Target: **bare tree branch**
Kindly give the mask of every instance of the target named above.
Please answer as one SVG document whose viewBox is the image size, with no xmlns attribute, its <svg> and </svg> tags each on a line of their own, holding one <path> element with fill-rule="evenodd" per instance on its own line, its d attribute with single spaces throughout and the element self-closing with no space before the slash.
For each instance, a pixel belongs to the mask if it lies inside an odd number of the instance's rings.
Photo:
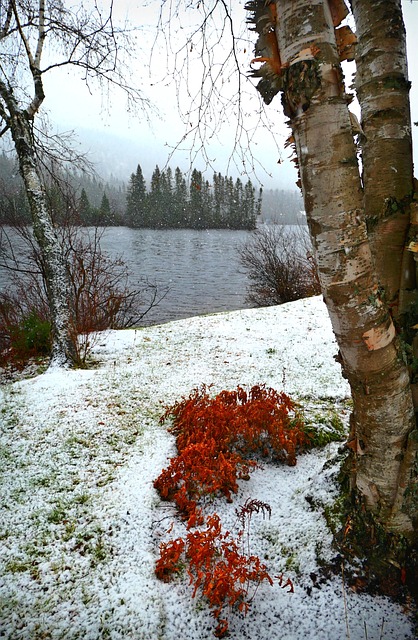
<svg viewBox="0 0 418 640">
<path fill-rule="evenodd" d="M 259 177 L 260 172 L 271 173 L 256 156 L 255 137 L 264 127 L 270 140 L 274 139 L 273 126 L 247 75 L 252 45 L 248 36 L 243 7 L 235 0 L 215 0 L 193 4 L 183 0 L 165 0 L 161 5 L 157 23 L 156 35 L 150 52 L 150 65 L 164 66 L 167 70 L 156 84 L 173 83 L 176 92 L 178 112 L 185 126 L 184 133 L 178 143 L 171 148 L 170 159 L 176 151 L 187 151 L 191 167 L 200 157 L 206 165 L 215 171 L 216 159 L 211 146 L 224 146 L 225 131 L 228 126 L 228 136 L 233 130 L 233 139 L 227 170 L 234 166 L 240 174 L 253 174 Z M 275 141 L 280 163 L 281 157 L 279 142 Z M 166 65 L 161 64 L 162 56 Z"/>
</svg>

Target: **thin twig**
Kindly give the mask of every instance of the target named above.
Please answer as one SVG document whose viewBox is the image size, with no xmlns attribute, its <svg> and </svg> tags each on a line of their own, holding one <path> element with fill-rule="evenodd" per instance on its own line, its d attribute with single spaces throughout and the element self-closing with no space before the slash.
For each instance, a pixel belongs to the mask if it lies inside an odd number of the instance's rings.
<svg viewBox="0 0 418 640">
<path fill-rule="evenodd" d="M 350 633 L 348 615 L 347 603 L 345 587 L 344 569 L 344 565 L 345 564 L 341 563 L 342 577 L 342 587 L 344 606 L 345 615 L 346 627 L 346 634 L 347 640 L 351 640 L 349 639 L 351 638 Z"/>
<path fill-rule="evenodd" d="M 380 633 L 379 640 L 383 640 L 384 627 L 385 623 L 385 619 L 383 617 L 382 621 Z"/>
</svg>

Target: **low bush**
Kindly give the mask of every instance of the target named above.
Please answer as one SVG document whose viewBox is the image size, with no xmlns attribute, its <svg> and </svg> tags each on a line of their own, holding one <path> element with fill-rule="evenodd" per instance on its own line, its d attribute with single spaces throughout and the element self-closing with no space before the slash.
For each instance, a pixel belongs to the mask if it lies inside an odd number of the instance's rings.
<svg viewBox="0 0 418 640">
<path fill-rule="evenodd" d="M 48 320 L 39 316 L 36 311 L 32 310 L 28 315 L 24 317 L 18 327 L 17 335 L 13 339 L 12 346 L 16 350 L 20 350 L 23 354 L 30 353 L 34 353 L 42 355 L 46 355 L 50 353 L 51 347 L 51 326 Z"/>
<path fill-rule="evenodd" d="M 319 294 L 321 290 L 308 232 L 306 227 L 297 227 L 278 225 L 259 227 L 252 233 L 249 240 L 239 248 L 238 252 L 240 261 L 249 279 L 248 291 L 246 298 L 247 302 L 256 307 L 276 305 Z"/>
<path fill-rule="evenodd" d="M 244 616 L 247 612 L 260 584 L 266 580 L 272 587 L 274 582 L 265 565 L 256 555 L 248 555 L 242 552 L 244 535 L 249 533 L 249 524 L 252 513 L 262 511 L 263 515 L 270 510 L 269 505 L 260 501 L 249 500 L 236 512 L 242 527 L 235 538 L 229 531 L 223 532 L 219 516 L 215 513 L 205 518 L 205 528 L 189 531 L 185 540 L 180 538 L 161 544 L 160 557 L 156 565 L 156 574 L 159 579 L 169 581 L 174 573 L 179 573 L 186 565 L 190 581 L 194 586 L 192 598 L 200 591 L 211 607 L 217 623 L 214 633 L 215 637 L 224 637 L 228 630 L 228 619 L 222 615 L 226 606 L 238 609 Z M 280 587 L 294 591 L 292 581 L 280 575 L 275 577 Z"/>
<path fill-rule="evenodd" d="M 13 362 L 14 366 L 19 369 L 23 367 L 29 359 L 41 358 L 49 355 L 51 350 L 51 325 L 48 319 L 40 307 L 27 310 L 19 302 L 6 294 L 0 294 L 0 366 L 3 366 L 9 362 Z"/>
<path fill-rule="evenodd" d="M 254 586 L 254 593 L 263 580 L 273 585 L 273 580 L 259 558 L 242 552 L 244 534 L 249 525 L 253 513 L 270 513 L 270 505 L 256 500 L 250 500 L 236 512 L 240 530 L 235 537 L 229 532 L 223 532 L 219 516 L 215 513 L 207 516 L 204 511 L 205 501 L 209 496 L 222 495 L 231 502 L 231 494 L 238 492 L 238 479 L 248 479 L 250 471 L 258 466 L 261 459 L 267 457 L 292 465 L 296 464 L 296 452 L 309 445 L 310 438 L 295 405 L 287 395 L 263 386 L 255 386 L 248 392 L 241 387 L 234 391 L 223 391 L 214 397 L 210 397 L 208 388 L 204 386 L 166 409 L 161 421 L 172 418 L 173 422 L 170 431 L 175 435 L 178 455 L 171 459 L 168 468 L 163 470 L 153 484 L 163 500 L 173 500 L 187 524 L 188 533 L 185 539 L 179 538 L 162 544 L 156 567 L 156 576 L 166 581 L 186 567 L 191 581 L 194 585 L 193 598 L 199 590 L 212 608 L 218 624 L 214 634 L 221 638 L 228 631 L 228 620 L 221 617 L 225 606 L 236 607 L 245 614 L 251 602 L 250 584 Z M 291 581 L 278 576 L 280 586 L 293 589 Z"/>
</svg>

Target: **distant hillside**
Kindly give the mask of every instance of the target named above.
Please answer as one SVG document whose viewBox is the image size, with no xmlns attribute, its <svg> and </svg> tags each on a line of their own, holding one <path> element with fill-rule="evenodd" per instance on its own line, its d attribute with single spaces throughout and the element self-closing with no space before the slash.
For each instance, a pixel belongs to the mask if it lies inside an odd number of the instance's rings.
<svg viewBox="0 0 418 640">
<path fill-rule="evenodd" d="M 109 132 L 97 131 L 77 127 L 75 133 L 78 143 L 94 165 L 97 172 L 102 179 L 106 181 L 113 178 L 127 182 L 131 174 L 136 168 L 137 164 L 141 163 L 145 178 L 149 181 L 156 164 L 163 167 L 167 160 L 167 150 L 158 150 L 148 147 L 144 148 L 143 141 L 135 138 L 129 139 L 119 137 Z"/>
<path fill-rule="evenodd" d="M 261 212 L 261 221 L 268 223 L 294 224 L 305 219 L 303 199 L 300 191 L 288 189 L 265 189 L 263 193 Z"/>
</svg>

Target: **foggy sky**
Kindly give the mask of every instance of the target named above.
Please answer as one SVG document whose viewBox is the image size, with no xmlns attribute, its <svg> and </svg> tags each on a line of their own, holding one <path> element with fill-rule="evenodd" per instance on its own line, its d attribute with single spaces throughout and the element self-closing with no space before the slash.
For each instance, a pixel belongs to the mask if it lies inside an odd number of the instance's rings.
<svg viewBox="0 0 418 640">
<path fill-rule="evenodd" d="M 126 14 L 131 26 L 141 26 L 140 38 L 142 49 L 136 61 L 132 58 L 132 83 L 140 87 L 144 95 L 158 110 L 158 114 L 151 114 L 149 123 L 141 109 L 136 113 L 128 112 L 125 96 L 120 91 L 102 95 L 99 89 L 90 92 L 79 76 L 69 70 L 45 76 L 46 98 L 45 107 L 57 129 L 74 129 L 78 133 L 81 143 L 94 154 L 101 154 L 104 148 L 114 154 L 113 166 L 107 168 L 115 175 L 127 179 L 140 163 L 147 178 L 157 163 L 164 168 L 170 152 L 181 139 L 187 128 L 178 116 L 175 86 L 165 79 L 166 57 L 158 49 L 154 50 L 149 69 L 150 51 L 155 33 L 157 10 L 162 4 L 153 0 L 145 10 L 140 2 L 116 0 L 120 17 Z M 276 96 L 271 105 L 264 108 L 272 123 L 270 129 L 260 127 L 250 145 L 257 177 L 265 188 L 293 188 L 297 178 L 289 149 L 283 150 L 284 142 L 290 133 L 281 110 L 280 97 Z M 411 97 L 412 122 L 418 122 L 418 0 L 402 0 L 407 33 L 409 75 L 412 82 Z M 245 171 L 238 157 L 237 166 L 228 162 L 234 147 L 234 123 L 227 122 L 208 147 L 208 155 L 217 171 L 235 176 Z M 249 113 L 248 127 L 255 126 L 257 120 L 250 115 L 259 109 L 258 95 L 249 80 L 244 88 L 244 110 Z M 197 158 L 193 161 L 188 151 L 178 150 L 168 162 L 173 168 L 178 165 L 185 171 L 189 170 L 191 161 L 200 170 L 205 170 L 205 163 Z M 243 42 L 239 48 L 239 63 L 243 72 L 248 71 L 252 53 Z M 418 163 L 418 127 L 413 126 L 415 167 Z M 246 18 L 240 1 L 239 13 L 234 13 L 238 20 Z M 252 167 L 248 163 L 245 168 L 253 181 Z M 85 129 L 89 131 L 87 142 L 83 142 Z M 185 109 L 187 97 L 183 96 L 182 104 Z M 197 87 L 199 81 L 197 68 L 195 81 Z M 208 167 L 208 177 L 212 175 L 213 169 Z M 187 24 L 183 33 L 188 33 Z M 182 147 L 187 148 L 187 141 Z"/>
</svg>

